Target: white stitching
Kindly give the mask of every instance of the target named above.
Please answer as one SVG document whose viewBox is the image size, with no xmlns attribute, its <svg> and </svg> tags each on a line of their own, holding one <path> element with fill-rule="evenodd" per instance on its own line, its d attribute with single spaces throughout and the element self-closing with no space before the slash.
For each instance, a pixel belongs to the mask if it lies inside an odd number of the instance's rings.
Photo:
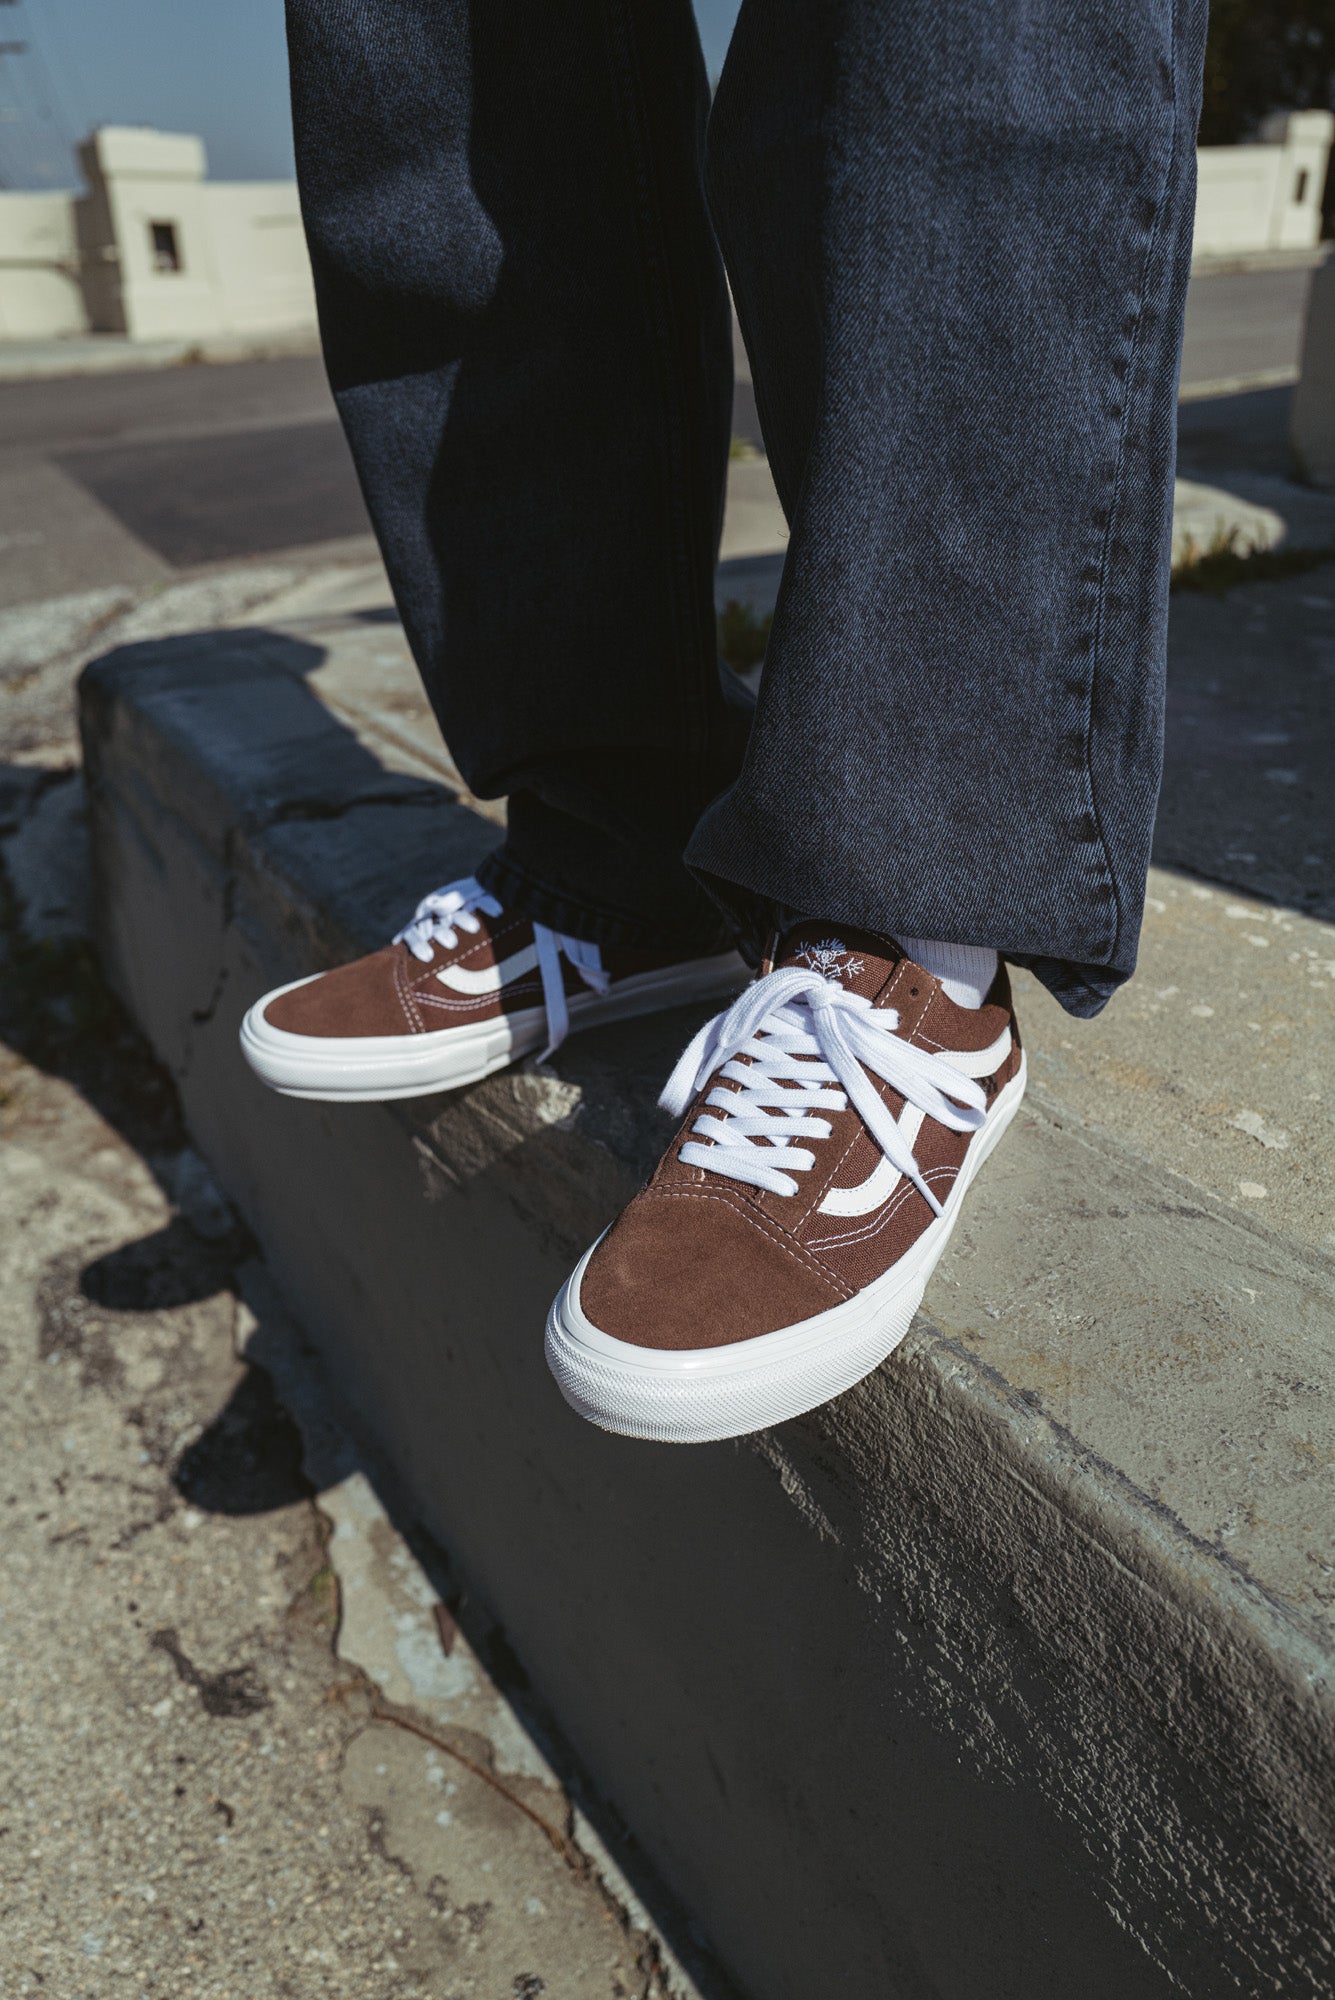
<svg viewBox="0 0 1335 2000">
<path fill-rule="evenodd" d="M 452 999 L 446 995 L 423 992 L 417 995 L 418 1004 L 455 1012 L 478 1011 L 496 1007 L 500 996 L 496 993 Z M 504 989 L 507 997 L 513 998 L 527 993 L 535 997 L 540 995 L 540 986 L 537 982 L 527 981 L 515 986 Z"/>
<path fill-rule="evenodd" d="M 412 1032 L 422 1032 L 424 1024 L 417 1010 L 411 991 L 406 982 L 403 965 L 397 959 L 394 965 L 394 982 L 404 1012 Z"/>
<path fill-rule="evenodd" d="M 477 941 L 459 954 L 452 962 L 462 968 L 470 958 L 490 946 L 498 964 L 502 955 L 495 950 L 496 945 L 512 932 L 531 928 L 526 919 L 514 918 L 505 923 L 496 931 L 483 930 Z"/>
</svg>

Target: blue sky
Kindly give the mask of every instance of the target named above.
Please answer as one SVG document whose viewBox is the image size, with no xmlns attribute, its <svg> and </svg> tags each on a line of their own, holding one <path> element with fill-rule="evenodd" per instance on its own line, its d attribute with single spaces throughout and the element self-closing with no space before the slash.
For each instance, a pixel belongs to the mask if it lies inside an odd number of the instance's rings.
<svg viewBox="0 0 1335 2000">
<path fill-rule="evenodd" d="M 68 143 L 96 124 L 145 124 L 204 136 L 212 176 L 230 179 L 289 177 L 292 169 L 281 0 L 80 0 L 0 0 L 0 41 L 27 43 L 29 55 L 0 57 L 0 185 L 57 186 L 73 182 Z M 737 8 L 737 0 L 695 0 L 708 67 L 718 73 Z"/>
</svg>

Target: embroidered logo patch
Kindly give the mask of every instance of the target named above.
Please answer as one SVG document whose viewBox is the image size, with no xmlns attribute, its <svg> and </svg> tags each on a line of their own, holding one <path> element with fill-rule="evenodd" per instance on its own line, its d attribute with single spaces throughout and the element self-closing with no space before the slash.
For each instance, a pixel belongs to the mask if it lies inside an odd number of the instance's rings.
<svg viewBox="0 0 1335 2000">
<path fill-rule="evenodd" d="M 817 972 L 830 983 L 844 983 L 857 977 L 864 970 L 864 961 L 852 958 L 840 939 L 832 937 L 802 946 L 795 961 Z"/>
</svg>

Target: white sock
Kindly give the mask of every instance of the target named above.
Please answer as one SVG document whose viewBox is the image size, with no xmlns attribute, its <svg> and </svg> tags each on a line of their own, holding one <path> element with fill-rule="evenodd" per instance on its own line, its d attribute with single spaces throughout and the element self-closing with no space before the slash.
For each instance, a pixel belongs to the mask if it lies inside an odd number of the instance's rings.
<svg viewBox="0 0 1335 2000">
<path fill-rule="evenodd" d="M 997 973 L 998 955 L 994 949 L 946 942 L 900 937 L 897 942 L 909 957 L 938 979 L 947 996 L 958 1005 L 969 1008 L 979 1008 Z"/>
</svg>

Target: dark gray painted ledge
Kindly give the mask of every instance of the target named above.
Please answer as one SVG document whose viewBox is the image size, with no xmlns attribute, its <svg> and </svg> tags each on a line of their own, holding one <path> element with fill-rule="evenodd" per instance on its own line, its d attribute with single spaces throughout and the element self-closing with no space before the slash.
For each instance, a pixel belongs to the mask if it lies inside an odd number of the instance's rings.
<svg viewBox="0 0 1335 2000">
<path fill-rule="evenodd" d="M 570 1263 L 647 1170 L 664 1136 L 653 1096 L 693 1023 L 688 1013 L 580 1038 L 550 1068 L 513 1071 L 449 1100 L 338 1108 L 277 1099 L 252 1080 L 235 1046 L 241 1012 L 264 987 L 380 942 L 422 890 L 469 868 L 497 834 L 438 787 L 389 773 L 303 682 L 319 650 L 295 634 L 236 632 L 128 649 L 93 664 L 81 692 L 104 960 L 133 1015 L 178 1078 L 193 1134 L 254 1229 L 275 1282 L 439 1538 L 498 1617 L 584 1768 L 753 2000 L 1139 2000 L 1176 1993 L 1317 1996 L 1332 1990 L 1330 1598 L 1310 1546 L 1328 1502 L 1285 1412 L 1320 1367 L 1332 1320 L 1329 1280 L 1290 1248 L 1051 1109 L 1025 1113 L 985 1174 L 905 1348 L 852 1394 L 771 1434 L 712 1448 L 649 1447 L 601 1435 L 566 1411 L 541 1361 L 542 1315 Z M 1238 1436 L 1258 1436 L 1242 1493 L 1220 1467 L 1220 1411 Z"/>
</svg>

